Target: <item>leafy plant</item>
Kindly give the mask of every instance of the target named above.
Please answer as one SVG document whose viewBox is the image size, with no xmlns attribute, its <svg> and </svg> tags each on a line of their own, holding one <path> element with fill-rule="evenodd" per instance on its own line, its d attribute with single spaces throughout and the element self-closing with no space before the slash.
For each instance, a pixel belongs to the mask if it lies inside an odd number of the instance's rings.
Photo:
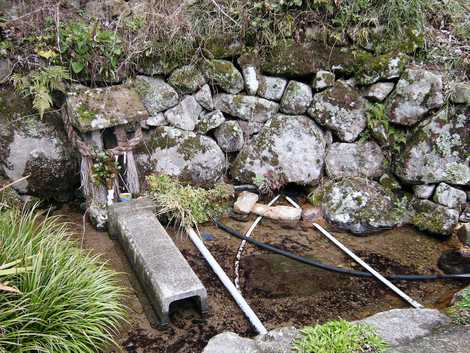
<svg viewBox="0 0 470 353">
<path fill-rule="evenodd" d="M 390 148 L 395 153 L 400 152 L 401 146 L 405 144 L 407 139 L 406 132 L 392 125 L 388 119 L 385 105 L 380 103 L 371 103 L 368 107 L 367 116 L 368 120 L 367 123 L 368 131 L 365 136 L 371 135 L 376 138 L 384 145 Z"/>
<path fill-rule="evenodd" d="M 324 324 L 311 327 L 307 327 L 301 330 L 302 337 L 294 341 L 294 349 L 300 353 L 353 353 L 372 352 L 377 353 L 384 352 L 387 347 L 386 343 L 378 336 L 372 328 L 366 325 L 353 324 L 344 320 L 331 321 Z"/>
<path fill-rule="evenodd" d="M 113 155 L 107 152 L 100 152 L 94 156 L 94 162 L 92 166 L 92 177 L 95 182 L 103 185 L 109 188 L 108 189 L 112 188 L 112 184 L 114 177 L 118 174 L 120 170 L 120 166 L 118 162 L 114 159 Z"/>
<path fill-rule="evenodd" d="M 113 335 L 126 314 L 121 302 L 123 291 L 119 288 L 115 273 L 105 268 L 97 258 L 77 248 L 68 240 L 69 234 L 64 224 L 60 224 L 57 218 L 39 215 L 36 210 L 24 211 L 10 209 L 0 212 L 0 264 L 10 264 L 10 273 L 1 276 L 2 282 L 7 281 L 8 286 L 18 290 L 0 292 L 0 352 L 5 353 L 42 352 L 86 353 L 103 352 L 108 345 L 113 343 Z M 26 267 L 24 271 L 17 270 Z"/>
<path fill-rule="evenodd" d="M 60 41 L 60 52 L 63 59 L 68 65 L 71 71 L 75 74 L 81 74 L 83 71 L 90 75 L 93 80 L 99 73 L 102 77 L 109 78 L 114 78 L 121 58 L 123 54 L 122 40 L 116 32 L 104 29 L 99 23 L 89 24 L 79 21 L 66 22 L 61 26 L 59 31 Z M 131 21 L 131 25 L 135 27 L 139 24 Z M 56 59 L 58 62 L 61 60 L 58 56 Z"/>
<path fill-rule="evenodd" d="M 453 306 L 449 310 L 449 314 L 454 321 L 459 324 L 465 325 L 470 323 L 470 287 L 467 287 L 459 294 L 457 299 Z"/>
<path fill-rule="evenodd" d="M 42 118 L 46 110 L 50 109 L 53 106 L 51 93 L 55 90 L 64 92 L 64 80 L 71 79 L 68 72 L 63 66 L 48 66 L 32 72 L 27 75 L 15 74 L 11 77 L 17 91 L 26 96 L 32 96 L 33 100 L 33 107 L 38 111 L 41 118 Z"/>
<path fill-rule="evenodd" d="M 209 221 L 212 218 L 220 216 L 226 210 L 228 201 L 233 196 L 234 192 L 233 187 L 226 184 L 220 183 L 207 190 L 203 188 L 187 185 L 183 185 L 170 177 L 165 175 L 152 175 L 147 178 L 149 189 L 149 195 L 156 202 L 158 215 L 164 215 L 168 218 L 170 222 L 175 222 L 181 227 L 192 226 Z"/>
</svg>

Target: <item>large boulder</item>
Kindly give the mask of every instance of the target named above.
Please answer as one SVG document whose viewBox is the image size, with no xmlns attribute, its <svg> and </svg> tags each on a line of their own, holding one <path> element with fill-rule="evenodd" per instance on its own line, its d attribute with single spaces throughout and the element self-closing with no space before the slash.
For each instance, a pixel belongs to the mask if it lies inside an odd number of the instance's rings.
<svg viewBox="0 0 470 353">
<path fill-rule="evenodd" d="M 321 206 L 326 220 L 331 223 L 342 229 L 350 231 L 355 234 L 360 235 L 391 228 L 401 223 L 403 215 L 401 210 L 395 205 L 392 195 L 377 182 L 361 178 L 347 178 L 324 186 L 321 197 Z"/>
<path fill-rule="evenodd" d="M 425 70 L 419 69 L 407 69 L 397 84 L 394 91 L 387 100 L 388 116 L 391 122 L 403 125 L 413 125 L 420 121 L 430 110 L 438 108 L 442 106 L 444 102 L 442 90 L 442 80 L 441 76 Z"/>
<path fill-rule="evenodd" d="M 467 149 L 470 144 L 470 108 L 456 107 L 450 107 L 441 111 L 430 119 L 423 122 L 409 136 L 403 149 L 395 162 L 395 174 L 403 181 L 410 184 L 426 184 L 442 182 L 458 185 L 470 185 L 470 156 Z"/>
<path fill-rule="evenodd" d="M 137 150 L 136 158 L 139 169 L 145 174 L 152 173 L 166 174 L 187 181 L 200 185 L 213 184 L 223 176 L 226 164 L 225 155 L 214 140 L 208 137 L 179 129 L 170 127 L 157 127 L 147 139 L 146 143 Z"/>
<path fill-rule="evenodd" d="M 43 198 L 54 199 L 61 202 L 71 199 L 80 185 L 79 166 L 79 157 L 71 147 L 64 131 L 60 117 L 55 114 L 46 114 L 42 120 L 37 116 L 33 114 L 30 100 L 22 98 L 8 90 L 2 90 L 0 94 L 2 109 L 0 116 L 0 173 L 13 181 L 25 176 L 29 175 L 28 179 L 13 186 L 16 191 L 23 194 L 32 194 Z"/>
<path fill-rule="evenodd" d="M 367 120 L 366 115 L 366 102 L 359 93 L 344 82 L 340 81 L 336 81 L 334 86 L 314 95 L 312 105 L 308 110 L 308 114 L 320 124 L 332 130 L 341 141 L 348 142 L 353 142 L 365 128 Z"/>
<path fill-rule="evenodd" d="M 206 62 L 204 66 L 204 73 L 208 82 L 213 85 L 219 87 L 224 91 L 232 94 L 236 94 L 243 90 L 244 86 L 244 80 L 242 74 L 238 70 L 230 61 L 214 59 Z"/>
<path fill-rule="evenodd" d="M 322 173 L 326 143 L 322 131 L 312 120 L 305 116 L 289 116 L 279 114 L 266 123 L 259 134 L 246 144 L 232 165 L 231 173 L 234 178 L 242 182 L 252 183 L 256 177 L 265 177 L 276 182 L 281 186 L 288 183 L 295 183 L 303 185 L 318 181 Z"/>
<path fill-rule="evenodd" d="M 451 235 L 458 223 L 459 219 L 459 211 L 447 208 L 441 205 L 435 203 L 428 200 L 417 199 L 412 202 L 413 215 L 411 218 L 411 223 L 416 226 L 420 230 L 425 231 L 435 235 L 442 235 L 447 236 Z"/>
<path fill-rule="evenodd" d="M 358 177 L 378 178 L 384 173 L 384 162 L 385 158 L 383 153 L 379 146 L 374 142 L 367 142 L 365 143 L 334 143 L 328 147 L 325 161 L 326 165 L 326 173 L 332 178 L 337 179 L 345 177 Z"/>
<path fill-rule="evenodd" d="M 272 118 L 279 110 L 279 104 L 265 99 L 252 96 L 224 94 L 219 94 L 214 97 L 214 104 L 215 108 L 234 117 L 249 121 L 264 122 Z"/>
</svg>

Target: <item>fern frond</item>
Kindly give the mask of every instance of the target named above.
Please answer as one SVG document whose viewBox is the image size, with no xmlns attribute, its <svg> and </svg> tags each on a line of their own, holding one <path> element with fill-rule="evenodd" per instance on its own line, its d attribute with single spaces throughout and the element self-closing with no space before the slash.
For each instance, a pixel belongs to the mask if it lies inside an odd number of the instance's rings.
<svg viewBox="0 0 470 353">
<path fill-rule="evenodd" d="M 33 102 L 33 106 L 39 113 L 41 119 L 42 119 L 45 112 L 47 110 L 52 107 L 52 98 L 47 87 L 39 85 L 38 85 L 33 88 L 33 96 L 34 94 Z"/>
</svg>

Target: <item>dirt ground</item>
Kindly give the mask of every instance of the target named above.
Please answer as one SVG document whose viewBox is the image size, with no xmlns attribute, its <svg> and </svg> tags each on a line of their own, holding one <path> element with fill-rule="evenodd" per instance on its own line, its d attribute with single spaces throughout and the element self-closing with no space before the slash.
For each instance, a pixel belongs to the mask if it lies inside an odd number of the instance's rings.
<svg viewBox="0 0 470 353">
<path fill-rule="evenodd" d="M 172 308 L 171 323 L 165 330 L 152 325 L 156 319 L 148 302 L 118 243 L 110 239 L 107 233 L 96 232 L 87 221 L 83 232 L 83 218 L 77 209 L 65 208 L 55 213 L 63 215 L 64 221 L 70 222 L 77 242 L 94 253 L 101 254 L 110 267 L 119 272 L 122 284 L 129 291 L 125 302 L 129 308 L 129 324 L 124 326 L 116 340 L 124 352 L 133 353 L 200 353 L 210 338 L 224 331 L 232 331 L 244 336 L 253 336 L 255 333 L 233 300 L 187 237 L 170 228 L 168 230 L 185 257 L 208 290 L 210 311 L 206 317 L 201 317 L 194 302 L 182 302 Z M 360 319 L 380 311 L 408 306 L 390 291 L 374 280 L 355 278 L 319 270 L 261 250 L 247 243 L 241 263 L 241 284 L 243 295 L 268 329 L 289 325 L 302 326 L 339 318 L 350 320 Z M 441 252 L 456 246 L 456 240 L 442 241 L 420 233 L 408 226 L 365 237 L 357 237 L 326 227 L 340 240 L 380 272 L 388 274 L 433 274 L 439 272 L 436 266 L 437 260 Z M 299 255 L 311 257 L 329 264 L 360 270 L 358 266 L 308 224 L 284 225 L 264 219 L 252 234 L 254 238 Z M 433 282 L 397 282 L 398 286 L 413 298 L 428 307 L 443 309 L 447 306 L 453 293 L 463 287 L 462 283 L 437 281 Z M 206 245 L 230 277 L 234 275 L 234 261 L 240 242 L 210 224 L 200 227 L 200 233 L 214 239 L 205 241 Z M 255 217 L 251 217 L 246 223 L 227 218 L 222 221 L 235 229 L 244 232 L 248 229 Z M 109 352 L 120 351 L 117 347 Z"/>
</svg>

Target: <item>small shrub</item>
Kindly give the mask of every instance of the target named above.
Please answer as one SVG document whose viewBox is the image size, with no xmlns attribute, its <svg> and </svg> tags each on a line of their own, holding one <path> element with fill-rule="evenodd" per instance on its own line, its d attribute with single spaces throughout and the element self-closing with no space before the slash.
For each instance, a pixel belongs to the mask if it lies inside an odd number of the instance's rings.
<svg viewBox="0 0 470 353">
<path fill-rule="evenodd" d="M 67 239 L 69 234 L 65 225 L 59 224 L 56 218 L 39 216 L 34 210 L 22 212 L 14 209 L 0 211 L 0 266 L 10 269 L 11 273 L 0 273 L 0 281 L 11 290 L 0 291 L 0 353 L 44 352 L 85 353 L 101 352 L 113 343 L 113 337 L 125 314 L 124 306 L 120 303 L 123 291 L 118 287 L 115 274 L 99 263 L 98 259 L 73 246 Z"/>
<path fill-rule="evenodd" d="M 158 215 L 163 215 L 167 216 L 170 222 L 174 222 L 181 227 L 192 226 L 209 221 L 210 219 L 221 215 L 227 208 L 227 202 L 233 196 L 234 192 L 233 188 L 229 185 L 221 183 L 208 190 L 200 187 L 196 187 L 188 185 L 183 185 L 177 181 L 166 175 L 150 176 L 147 179 L 150 197 L 156 202 Z"/>
<path fill-rule="evenodd" d="M 331 321 L 324 324 L 305 328 L 301 331 L 302 337 L 294 342 L 294 349 L 300 353 L 353 353 L 372 352 L 377 353 L 384 352 L 387 347 L 386 343 L 378 336 L 377 336 L 372 328 L 366 325 L 353 324 L 344 320 Z"/>
</svg>

